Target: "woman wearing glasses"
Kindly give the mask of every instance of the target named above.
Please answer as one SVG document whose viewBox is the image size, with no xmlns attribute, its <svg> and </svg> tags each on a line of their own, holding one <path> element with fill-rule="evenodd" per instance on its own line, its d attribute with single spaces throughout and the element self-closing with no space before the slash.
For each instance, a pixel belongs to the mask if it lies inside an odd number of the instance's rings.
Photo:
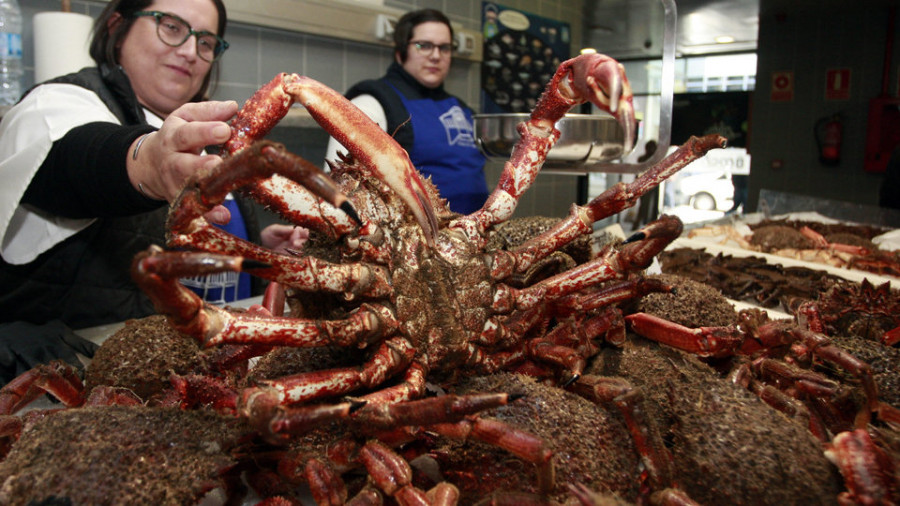
<svg viewBox="0 0 900 506">
<path fill-rule="evenodd" d="M 485 159 L 476 146 L 474 139 L 472 113 L 462 100 L 446 92 L 443 85 L 450 68 L 453 45 L 453 30 L 447 17 L 438 10 L 424 9 L 407 13 L 399 19 L 394 32 L 394 61 L 381 79 L 364 81 L 353 86 L 347 93 L 347 97 L 385 130 L 390 133 L 407 152 L 416 168 L 426 176 L 430 176 L 444 198 L 448 200 L 451 210 L 461 213 L 469 213 L 481 208 L 488 195 L 483 168 Z M 333 160 L 341 146 L 331 138 L 325 159 Z"/>
<path fill-rule="evenodd" d="M 111 0 L 96 22 L 89 52 L 97 65 L 38 85 L 4 116 L 0 128 L 0 243 L 0 322 L 19 320 L 39 325 L 55 318 L 76 329 L 153 314 L 153 306 L 130 279 L 130 264 L 135 254 L 153 244 L 165 244 L 164 226 L 168 203 L 175 198 L 186 178 L 201 168 L 220 162 L 220 157 L 204 153 L 204 147 L 223 143 L 231 135 L 227 121 L 238 111 L 236 102 L 204 102 L 218 59 L 229 46 L 223 39 L 227 15 L 222 0 Z M 296 248 L 300 239 L 291 237 L 292 228 L 281 225 L 269 235 L 268 247 L 284 241 Z M 206 217 L 221 223 L 229 221 L 229 212 L 220 206 Z"/>
</svg>

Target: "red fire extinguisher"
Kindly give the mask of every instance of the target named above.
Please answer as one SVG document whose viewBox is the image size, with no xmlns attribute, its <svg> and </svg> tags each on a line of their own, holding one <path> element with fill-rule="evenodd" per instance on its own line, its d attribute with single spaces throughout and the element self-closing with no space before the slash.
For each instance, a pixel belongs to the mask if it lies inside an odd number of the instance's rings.
<svg viewBox="0 0 900 506">
<path fill-rule="evenodd" d="M 815 128 L 815 135 L 818 146 L 820 162 L 824 165 L 833 166 L 840 164 L 840 155 L 842 139 L 842 122 L 839 113 L 834 115 L 822 118 L 817 121 Z"/>
</svg>

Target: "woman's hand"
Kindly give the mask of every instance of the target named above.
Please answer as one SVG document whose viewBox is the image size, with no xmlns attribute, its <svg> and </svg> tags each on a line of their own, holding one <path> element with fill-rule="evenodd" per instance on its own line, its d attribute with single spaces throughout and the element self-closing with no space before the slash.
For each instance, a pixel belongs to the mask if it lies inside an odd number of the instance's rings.
<svg viewBox="0 0 900 506">
<path fill-rule="evenodd" d="M 261 242 L 263 246 L 272 250 L 278 253 L 286 253 L 288 249 L 299 251 L 308 238 L 309 234 L 308 230 L 302 227 L 290 225 L 276 224 L 271 224 L 261 231 Z"/>
<path fill-rule="evenodd" d="M 139 138 L 133 143 L 127 161 L 128 174 L 133 186 L 149 197 L 172 202 L 181 190 L 186 179 L 201 169 L 214 166 L 222 161 L 218 155 L 201 155 L 205 147 L 224 143 L 231 135 L 230 126 L 225 122 L 236 114 L 238 107 L 236 101 L 209 101 L 182 105 L 168 116 L 159 130 L 150 134 L 143 139 Z"/>
</svg>

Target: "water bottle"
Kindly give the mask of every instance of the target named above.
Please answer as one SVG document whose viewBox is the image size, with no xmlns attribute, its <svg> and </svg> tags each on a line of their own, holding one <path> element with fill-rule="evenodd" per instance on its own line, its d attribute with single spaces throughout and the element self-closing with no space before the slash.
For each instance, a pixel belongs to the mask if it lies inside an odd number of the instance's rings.
<svg viewBox="0 0 900 506">
<path fill-rule="evenodd" d="M 0 105 L 11 105 L 16 103 L 20 97 L 21 91 L 23 71 L 22 62 L 22 43 L 21 39 L 22 25 L 22 14 L 17 0 L 0 0 Z"/>
</svg>

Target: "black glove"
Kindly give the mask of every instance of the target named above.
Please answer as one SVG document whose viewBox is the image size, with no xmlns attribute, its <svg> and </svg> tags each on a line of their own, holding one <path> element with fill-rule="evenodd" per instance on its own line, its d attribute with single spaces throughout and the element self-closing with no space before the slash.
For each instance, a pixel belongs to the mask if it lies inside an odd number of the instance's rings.
<svg viewBox="0 0 900 506">
<path fill-rule="evenodd" d="M 41 325 L 24 322 L 0 323 L 0 385 L 3 385 L 37 365 L 55 360 L 63 360 L 80 369 L 84 366 L 75 354 L 78 353 L 88 358 L 92 357 L 98 346 L 76 334 L 61 321 L 55 320 Z"/>
</svg>

